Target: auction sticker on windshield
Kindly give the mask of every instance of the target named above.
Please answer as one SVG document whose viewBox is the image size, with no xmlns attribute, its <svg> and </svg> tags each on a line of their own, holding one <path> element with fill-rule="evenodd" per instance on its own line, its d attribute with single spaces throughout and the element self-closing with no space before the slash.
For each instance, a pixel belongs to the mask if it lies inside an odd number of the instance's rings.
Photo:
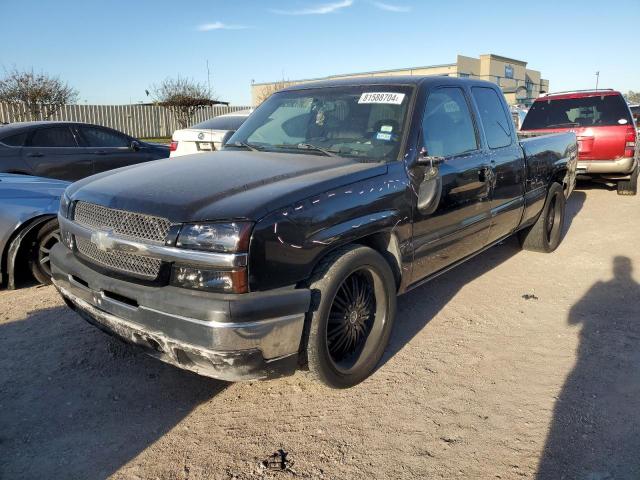
<svg viewBox="0 0 640 480">
<path fill-rule="evenodd" d="M 405 93 L 383 92 L 364 92 L 361 96 L 358 102 L 360 104 L 370 104 L 374 103 L 385 104 L 401 104 L 405 96 Z"/>
</svg>

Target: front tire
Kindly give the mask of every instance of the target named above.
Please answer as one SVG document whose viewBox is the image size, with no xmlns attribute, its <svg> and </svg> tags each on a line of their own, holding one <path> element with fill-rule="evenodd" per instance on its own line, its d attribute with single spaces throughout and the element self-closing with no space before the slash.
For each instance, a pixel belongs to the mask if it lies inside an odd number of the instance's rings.
<svg viewBox="0 0 640 480">
<path fill-rule="evenodd" d="M 358 384 L 370 375 L 381 358 L 388 343 L 396 313 L 396 283 L 390 267 L 385 259 L 376 251 L 368 247 L 354 245 L 339 249 L 328 256 L 315 271 L 310 284 L 314 300 L 314 310 L 308 315 L 306 353 L 310 374 L 331 388 L 347 388 Z"/>
<path fill-rule="evenodd" d="M 546 253 L 551 253 L 558 247 L 561 242 L 565 216 L 566 200 L 562 186 L 557 183 L 553 183 L 549 189 L 543 210 L 535 223 L 530 227 L 519 232 L 519 239 L 523 249 L 528 250 Z"/>
<path fill-rule="evenodd" d="M 35 239 L 30 249 L 28 262 L 31 273 L 38 282 L 45 285 L 51 283 L 51 272 L 50 259 L 49 254 L 52 247 L 60 241 L 60 233 L 58 221 L 54 219 L 47 222 L 38 229 Z"/>
<path fill-rule="evenodd" d="M 634 171 L 632 172 L 629 180 L 622 180 L 618 181 L 617 186 L 617 191 L 618 195 L 636 195 L 637 193 L 639 172 L 640 170 L 640 164 L 636 164 Z"/>
</svg>

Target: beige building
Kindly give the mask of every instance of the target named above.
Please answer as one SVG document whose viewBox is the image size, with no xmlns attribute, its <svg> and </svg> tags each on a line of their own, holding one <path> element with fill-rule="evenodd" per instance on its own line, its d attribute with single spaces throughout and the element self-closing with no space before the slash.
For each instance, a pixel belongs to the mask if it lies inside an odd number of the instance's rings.
<svg viewBox="0 0 640 480">
<path fill-rule="evenodd" d="M 529 104 L 542 93 L 549 92 L 549 81 L 541 78 L 541 72 L 527 68 L 527 62 L 491 54 L 486 54 L 476 58 L 458 55 L 456 63 L 449 64 L 367 72 L 336 75 L 321 78 L 261 83 L 251 83 L 253 105 L 257 105 L 275 91 L 286 86 L 321 80 L 348 78 L 403 75 L 442 75 L 456 77 L 466 77 L 491 81 L 501 86 L 509 104 Z"/>
</svg>

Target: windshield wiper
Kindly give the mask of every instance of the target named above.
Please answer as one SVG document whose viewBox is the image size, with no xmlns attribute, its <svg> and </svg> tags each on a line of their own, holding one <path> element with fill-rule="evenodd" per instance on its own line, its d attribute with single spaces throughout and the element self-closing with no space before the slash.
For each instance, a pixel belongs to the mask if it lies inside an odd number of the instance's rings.
<svg viewBox="0 0 640 480">
<path fill-rule="evenodd" d="M 286 144 L 274 145 L 274 147 L 279 148 L 293 148 L 301 150 L 310 150 L 319 152 L 327 156 L 335 157 L 338 152 L 334 152 L 319 146 L 308 143 L 299 143 L 297 144 Z"/>
<path fill-rule="evenodd" d="M 252 151 L 259 151 L 263 149 L 260 146 L 240 141 L 235 141 L 235 142 L 227 144 L 224 146 L 226 147 L 230 146 L 235 147 L 240 147 L 245 148 Z"/>
</svg>

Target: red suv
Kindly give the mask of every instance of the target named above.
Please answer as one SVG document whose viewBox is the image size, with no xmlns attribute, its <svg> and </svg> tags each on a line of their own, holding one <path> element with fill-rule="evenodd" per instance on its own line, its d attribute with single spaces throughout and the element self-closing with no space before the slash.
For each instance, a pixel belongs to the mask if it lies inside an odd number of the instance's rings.
<svg viewBox="0 0 640 480">
<path fill-rule="evenodd" d="M 577 91 L 548 94 L 536 99 L 525 118 L 521 128 L 522 132 L 534 132 L 538 131 L 549 133 L 570 131 L 576 133 L 579 147 L 577 174 L 617 182 L 618 194 L 633 195 L 637 193 L 639 166 L 639 144 L 635 123 L 628 105 L 619 92 L 608 89 L 604 90 Z"/>
</svg>

